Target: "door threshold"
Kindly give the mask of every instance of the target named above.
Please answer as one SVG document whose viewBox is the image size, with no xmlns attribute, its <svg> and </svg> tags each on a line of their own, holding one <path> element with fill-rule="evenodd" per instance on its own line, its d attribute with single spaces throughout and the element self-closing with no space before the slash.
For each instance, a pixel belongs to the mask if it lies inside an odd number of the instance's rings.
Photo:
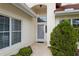
<svg viewBox="0 0 79 59">
<path fill-rule="evenodd" d="M 36 43 L 45 43 L 40 41 L 39 41 Z"/>
</svg>

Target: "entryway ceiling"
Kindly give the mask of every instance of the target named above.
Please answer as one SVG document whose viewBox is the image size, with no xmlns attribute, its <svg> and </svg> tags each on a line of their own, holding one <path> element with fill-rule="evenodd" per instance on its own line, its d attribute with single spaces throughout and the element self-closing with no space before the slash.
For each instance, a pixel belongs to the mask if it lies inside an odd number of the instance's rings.
<svg viewBox="0 0 79 59">
<path fill-rule="evenodd" d="M 32 8 L 32 9 L 36 14 L 41 15 L 46 15 L 47 13 L 47 6 L 45 5 L 40 4 L 38 5 L 37 5 L 33 7 Z"/>
</svg>

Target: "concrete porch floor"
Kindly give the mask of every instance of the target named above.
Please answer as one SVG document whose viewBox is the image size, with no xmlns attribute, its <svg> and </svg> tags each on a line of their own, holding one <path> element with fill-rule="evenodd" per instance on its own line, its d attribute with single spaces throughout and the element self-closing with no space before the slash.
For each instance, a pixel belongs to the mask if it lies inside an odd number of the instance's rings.
<svg viewBox="0 0 79 59">
<path fill-rule="evenodd" d="M 35 43 L 31 45 L 33 52 L 31 56 L 52 56 L 50 49 L 48 48 L 46 43 Z"/>
</svg>

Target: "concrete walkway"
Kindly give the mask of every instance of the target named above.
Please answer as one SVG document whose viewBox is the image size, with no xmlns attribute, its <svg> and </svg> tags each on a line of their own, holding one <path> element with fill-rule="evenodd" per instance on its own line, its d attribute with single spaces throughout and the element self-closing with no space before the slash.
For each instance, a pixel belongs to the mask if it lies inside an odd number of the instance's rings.
<svg viewBox="0 0 79 59">
<path fill-rule="evenodd" d="M 35 43 L 31 45 L 33 51 L 32 56 L 51 56 L 52 55 L 50 50 L 47 46 L 46 43 Z"/>
</svg>

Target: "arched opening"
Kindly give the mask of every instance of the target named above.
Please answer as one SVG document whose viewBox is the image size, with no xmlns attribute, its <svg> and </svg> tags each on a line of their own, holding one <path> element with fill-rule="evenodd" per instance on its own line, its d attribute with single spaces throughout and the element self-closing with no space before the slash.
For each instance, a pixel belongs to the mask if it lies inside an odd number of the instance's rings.
<svg viewBox="0 0 79 59">
<path fill-rule="evenodd" d="M 47 6 L 46 5 L 38 4 L 40 5 L 36 5 L 32 7 L 32 9 L 37 15 L 42 16 L 46 16 L 47 14 Z"/>
<path fill-rule="evenodd" d="M 42 4 L 38 4 L 38 5 L 33 6 L 31 9 L 38 15 L 37 22 L 37 42 L 47 42 L 47 6 Z"/>
</svg>

